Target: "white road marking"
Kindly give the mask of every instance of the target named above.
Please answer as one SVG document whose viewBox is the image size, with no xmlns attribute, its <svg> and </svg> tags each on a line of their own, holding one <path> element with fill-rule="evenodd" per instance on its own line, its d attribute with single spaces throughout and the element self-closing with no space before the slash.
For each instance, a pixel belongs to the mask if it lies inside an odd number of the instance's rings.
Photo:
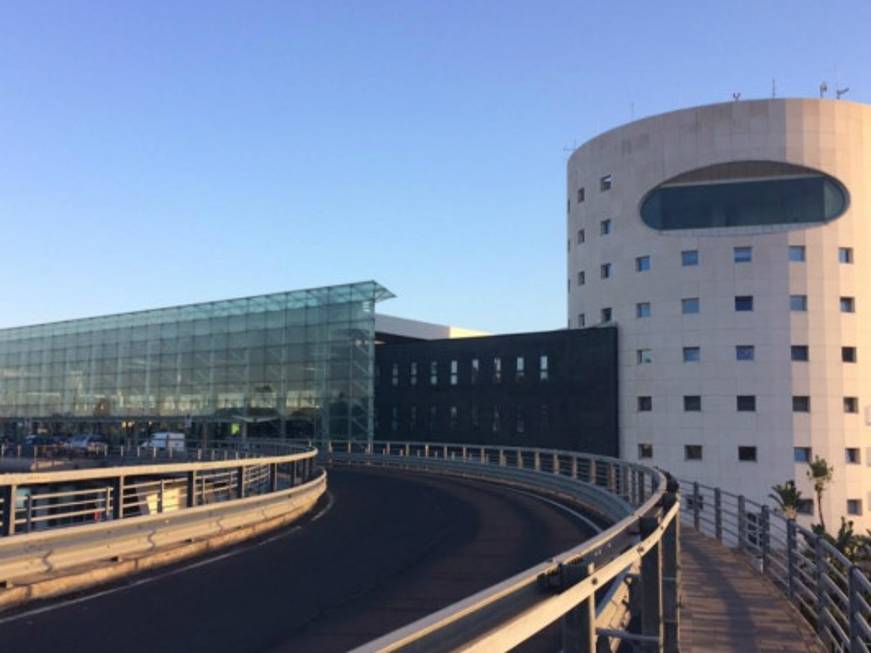
<svg viewBox="0 0 871 653">
<path fill-rule="evenodd" d="M 512 488 L 513 491 L 531 497 L 549 504 L 566 512 L 572 515 L 593 529 L 595 533 L 600 533 L 603 529 L 584 515 L 554 500 L 529 492 Z"/>
<path fill-rule="evenodd" d="M 104 596 L 110 595 L 147 584 L 204 566 L 247 552 L 273 542 L 301 530 L 301 526 L 297 525 L 281 533 L 258 542 L 233 551 L 218 555 L 160 574 L 140 579 L 118 587 L 113 588 L 13 615 L 0 619 L 0 625 L 33 616 L 86 602 Z M 317 520 L 332 508 L 335 502 L 332 493 L 327 492 L 328 503 L 311 521 Z"/>
</svg>

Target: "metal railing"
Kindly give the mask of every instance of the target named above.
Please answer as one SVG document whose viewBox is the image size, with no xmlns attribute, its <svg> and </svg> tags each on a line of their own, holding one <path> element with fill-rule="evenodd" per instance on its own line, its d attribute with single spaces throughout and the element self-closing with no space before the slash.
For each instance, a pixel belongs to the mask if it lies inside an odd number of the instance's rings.
<svg viewBox="0 0 871 653">
<path fill-rule="evenodd" d="M 177 511 L 271 493 L 298 485 L 310 479 L 315 471 L 314 461 L 318 449 L 303 445 L 253 443 L 243 449 L 190 449 L 179 451 L 139 448 L 108 448 L 102 452 L 103 462 L 115 466 L 72 470 L 0 474 L 0 537 L 8 537 L 40 531 Z"/>
<path fill-rule="evenodd" d="M 352 442 L 321 443 L 321 460 L 334 464 L 378 466 L 486 480 L 545 493 L 579 505 L 612 525 L 588 540 L 498 584 L 361 647 L 358 651 L 445 651 L 460 647 L 468 651 L 508 650 L 546 631 L 560 637 L 563 652 L 595 651 L 599 645 L 615 649 L 622 643 L 642 650 L 677 651 L 678 617 L 677 607 L 679 503 L 676 484 L 659 471 L 626 461 L 574 452 L 530 448 L 408 442 L 375 442 L 372 447 Z"/>
<path fill-rule="evenodd" d="M 756 569 L 775 584 L 799 609 L 802 614 L 815 629 L 819 638 L 828 649 L 834 651 L 867 652 L 871 647 L 871 582 L 863 569 L 851 561 L 825 538 L 800 525 L 780 512 L 736 494 L 695 482 L 682 481 L 682 520 L 700 532 L 749 555 Z"/>
</svg>

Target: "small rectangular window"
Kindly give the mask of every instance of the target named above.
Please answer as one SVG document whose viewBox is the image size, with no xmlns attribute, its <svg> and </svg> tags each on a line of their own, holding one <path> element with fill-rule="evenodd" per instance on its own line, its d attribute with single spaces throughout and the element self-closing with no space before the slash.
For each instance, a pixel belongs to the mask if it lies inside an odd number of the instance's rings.
<svg viewBox="0 0 871 653">
<path fill-rule="evenodd" d="M 734 301 L 735 311 L 740 312 L 746 312 L 753 311 L 753 296 L 735 296 Z"/>
<path fill-rule="evenodd" d="M 585 230 L 580 228 L 577 232 L 577 244 L 581 244 L 585 242 Z"/>
<path fill-rule="evenodd" d="M 697 266 L 699 263 L 699 255 L 698 250 L 685 250 L 681 252 L 681 263 L 683 267 L 692 266 Z"/>
<path fill-rule="evenodd" d="M 696 314 L 700 312 L 700 302 L 699 298 L 696 297 L 692 298 L 683 298 L 681 301 L 682 314 Z"/>
<path fill-rule="evenodd" d="M 687 412 L 698 412 L 702 410 L 701 403 L 701 396 L 697 395 L 689 395 L 683 397 L 684 411 Z"/>
<path fill-rule="evenodd" d="M 757 448 L 754 446 L 738 446 L 738 460 L 741 462 L 757 462 Z"/>
<path fill-rule="evenodd" d="M 842 356 L 842 362 L 849 363 L 857 363 L 857 351 L 855 347 L 850 346 L 846 346 L 841 348 Z"/>
<path fill-rule="evenodd" d="M 637 349 L 637 364 L 639 365 L 652 363 L 652 351 L 649 349 Z"/>
<path fill-rule="evenodd" d="M 847 499 L 847 513 L 851 515 L 857 516 L 862 515 L 862 503 L 860 499 Z"/>
<path fill-rule="evenodd" d="M 539 367 L 539 381 L 549 381 L 549 362 L 548 355 L 543 354 L 540 356 Z"/>
<path fill-rule="evenodd" d="M 641 256 L 636 258 L 636 271 L 641 272 L 650 270 L 650 256 Z"/>
<path fill-rule="evenodd" d="M 798 312 L 807 312 L 807 295 L 790 295 L 789 303 L 791 311 Z"/>
<path fill-rule="evenodd" d="M 792 399 L 793 412 L 810 412 L 810 396 L 793 396 Z"/>
<path fill-rule="evenodd" d="M 845 448 L 845 462 L 848 464 L 860 464 L 860 452 L 859 448 Z"/>
<path fill-rule="evenodd" d="M 611 233 L 611 219 L 605 219 L 600 222 L 600 235 L 606 235 Z"/>
<path fill-rule="evenodd" d="M 752 247 L 746 246 L 736 247 L 733 250 L 733 259 L 735 263 L 743 263 L 752 262 Z"/>
<path fill-rule="evenodd" d="M 788 257 L 791 262 L 805 262 L 805 247 L 798 245 L 790 245 L 789 248 L 789 252 Z"/>
<path fill-rule="evenodd" d="M 844 413 L 859 413 L 858 402 L 858 397 L 844 397 L 843 399 Z"/>
<path fill-rule="evenodd" d="M 399 410 L 397 406 L 393 406 L 391 410 L 391 431 L 395 432 L 399 430 Z"/>
<path fill-rule="evenodd" d="M 470 384 L 477 384 L 479 379 L 480 365 L 478 358 L 471 359 L 470 372 Z"/>
<path fill-rule="evenodd" d="M 492 430 L 495 433 L 501 431 L 501 417 L 499 407 L 495 405 L 493 409 Z"/>
<path fill-rule="evenodd" d="M 841 312 L 846 313 L 855 313 L 855 301 L 853 297 L 840 297 L 840 308 Z"/>
<path fill-rule="evenodd" d="M 577 194 L 577 203 L 583 203 L 585 200 L 585 189 L 586 188 L 582 187 L 578 189 Z"/>
<path fill-rule="evenodd" d="M 417 362 L 410 362 L 410 386 L 417 386 L 418 372 L 418 366 Z"/>
<path fill-rule="evenodd" d="M 600 179 L 599 185 L 600 191 L 609 191 L 612 187 L 612 175 L 610 174 L 602 177 Z"/>
<path fill-rule="evenodd" d="M 736 407 L 738 412 L 756 412 L 756 395 L 738 395 L 736 399 Z"/>
<path fill-rule="evenodd" d="M 700 362 L 700 347 L 683 347 L 683 362 Z"/>
<path fill-rule="evenodd" d="M 638 412 L 648 412 L 652 411 L 652 396 L 638 396 L 637 399 L 637 408 Z"/>
<path fill-rule="evenodd" d="M 584 272 L 583 270 L 578 272 L 577 279 L 577 286 L 581 286 L 585 285 L 585 270 Z"/>
<path fill-rule="evenodd" d="M 399 385 L 399 367 L 398 363 L 392 363 L 391 379 L 391 383 L 394 387 Z"/>
<path fill-rule="evenodd" d="M 601 309 L 601 323 L 609 323 L 612 319 L 612 309 L 609 307 Z"/>
<path fill-rule="evenodd" d="M 653 458 L 653 445 L 648 443 L 638 443 L 638 459 L 649 459 Z"/>
<path fill-rule="evenodd" d="M 430 385 L 437 385 L 438 381 L 438 363 L 435 361 L 430 361 Z"/>
<path fill-rule="evenodd" d="M 812 515 L 814 512 L 814 504 L 813 499 L 799 499 L 796 503 L 796 512 L 799 514 L 808 515 Z"/>
<path fill-rule="evenodd" d="M 455 406 L 449 406 L 449 430 L 456 430 L 458 425 L 458 408 Z"/>
<path fill-rule="evenodd" d="M 525 380 L 525 358 L 522 356 L 518 356 L 516 359 L 515 377 L 515 381 L 518 382 Z"/>
<path fill-rule="evenodd" d="M 651 316 L 651 306 L 649 302 L 642 302 L 636 304 L 636 318 L 646 318 Z"/>
<path fill-rule="evenodd" d="M 755 358 L 755 347 L 752 345 L 736 345 L 736 360 L 741 361 L 753 361 Z"/>
<path fill-rule="evenodd" d="M 809 463 L 811 460 L 811 455 L 812 451 L 810 447 L 794 447 L 794 462 L 799 463 Z"/>
<path fill-rule="evenodd" d="M 571 240 L 567 240 L 567 251 L 570 252 L 571 250 Z"/>
<path fill-rule="evenodd" d="M 502 370 L 501 357 L 494 357 L 493 362 L 493 382 L 499 384 L 502 380 Z"/>
<path fill-rule="evenodd" d="M 569 198 L 567 198 L 567 214 L 570 214 L 571 208 L 571 199 Z"/>
<path fill-rule="evenodd" d="M 452 360 L 450 364 L 450 385 L 456 386 L 458 382 L 458 360 Z"/>
<path fill-rule="evenodd" d="M 605 263 L 600 266 L 600 276 L 602 279 L 606 279 L 610 278 L 611 274 L 611 263 Z"/>
<path fill-rule="evenodd" d="M 583 313 L 579 313 L 578 316 L 578 327 L 580 328 L 585 327 L 585 314 Z"/>
<path fill-rule="evenodd" d="M 791 360 L 797 362 L 807 362 L 809 359 L 809 349 L 807 345 L 792 345 L 790 349 L 791 353 Z"/>
<path fill-rule="evenodd" d="M 571 293 L 571 279 L 567 279 L 567 292 Z"/>
<path fill-rule="evenodd" d="M 838 253 L 838 257 L 839 263 L 844 264 L 853 264 L 853 249 L 846 247 L 840 247 Z"/>
<path fill-rule="evenodd" d="M 685 445 L 684 449 L 685 451 L 685 460 L 689 461 L 702 460 L 702 454 L 703 450 L 702 445 Z"/>
</svg>

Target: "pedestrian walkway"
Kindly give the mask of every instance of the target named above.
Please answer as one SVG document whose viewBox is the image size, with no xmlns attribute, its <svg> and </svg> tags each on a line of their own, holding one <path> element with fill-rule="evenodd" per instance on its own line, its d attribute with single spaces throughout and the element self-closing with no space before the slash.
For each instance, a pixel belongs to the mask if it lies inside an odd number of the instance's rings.
<svg viewBox="0 0 871 653">
<path fill-rule="evenodd" d="M 811 629 L 798 612 L 770 581 L 762 577 L 749 566 L 749 560 L 742 555 L 682 524 L 681 529 L 681 614 L 680 651 L 684 653 L 741 652 L 819 652 L 823 650 Z"/>
</svg>

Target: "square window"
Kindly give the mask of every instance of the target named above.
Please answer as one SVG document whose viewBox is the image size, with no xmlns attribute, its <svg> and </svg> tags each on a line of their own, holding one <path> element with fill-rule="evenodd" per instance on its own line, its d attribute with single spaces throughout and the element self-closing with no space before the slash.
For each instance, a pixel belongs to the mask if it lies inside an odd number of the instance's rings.
<svg viewBox="0 0 871 653">
<path fill-rule="evenodd" d="M 853 248 L 841 247 L 838 252 L 838 259 L 840 263 L 845 264 L 853 264 Z"/>
<path fill-rule="evenodd" d="M 862 504 L 860 499 L 847 499 L 847 513 L 851 515 L 862 515 Z"/>
<path fill-rule="evenodd" d="M 638 396 L 637 399 L 637 408 L 638 412 L 648 412 L 652 411 L 652 397 L 648 396 Z"/>
<path fill-rule="evenodd" d="M 740 312 L 746 312 L 753 311 L 753 296 L 735 296 L 734 303 L 735 311 Z"/>
<path fill-rule="evenodd" d="M 605 263 L 600 266 L 600 278 L 605 279 L 610 278 L 611 274 L 611 263 Z"/>
<path fill-rule="evenodd" d="M 844 411 L 846 413 L 858 413 L 858 397 L 844 397 L 843 401 Z"/>
<path fill-rule="evenodd" d="M 700 309 L 700 303 L 699 298 L 683 298 L 681 301 L 682 314 L 695 314 L 699 313 Z"/>
<path fill-rule="evenodd" d="M 857 362 L 857 351 L 855 347 L 850 346 L 846 346 L 841 348 L 842 356 L 842 362 L 849 363 L 853 363 Z"/>
<path fill-rule="evenodd" d="M 636 271 L 641 272 L 650 270 L 650 256 L 642 256 L 636 258 Z"/>
<path fill-rule="evenodd" d="M 789 246 L 788 255 L 789 261 L 794 262 L 805 262 L 805 247 L 798 245 L 793 245 Z"/>
<path fill-rule="evenodd" d="M 701 396 L 695 395 L 689 396 L 683 396 L 684 412 L 697 412 L 701 411 Z"/>
<path fill-rule="evenodd" d="M 851 313 L 855 312 L 855 302 L 854 298 L 850 297 L 840 297 L 840 308 L 841 312 L 847 313 Z"/>
<path fill-rule="evenodd" d="M 651 307 L 650 303 L 646 302 L 636 303 L 636 318 L 646 318 L 651 316 Z"/>
<path fill-rule="evenodd" d="M 577 285 L 580 286 L 585 285 L 585 271 L 580 271 L 578 272 Z"/>
<path fill-rule="evenodd" d="M 685 445 L 685 460 L 702 460 L 702 445 Z"/>
<path fill-rule="evenodd" d="M 735 263 L 743 263 L 752 262 L 752 247 L 746 246 L 736 247 L 733 250 L 733 259 Z"/>
<path fill-rule="evenodd" d="M 605 219 L 600 222 L 600 235 L 608 235 L 611 231 L 611 219 Z"/>
<path fill-rule="evenodd" d="M 741 462 L 757 462 L 757 448 L 754 446 L 738 446 L 738 460 Z"/>
<path fill-rule="evenodd" d="M 580 228 L 577 232 L 577 244 L 581 244 L 585 242 L 585 230 Z"/>
<path fill-rule="evenodd" d="M 699 263 L 699 255 L 698 250 L 685 250 L 681 252 L 681 263 L 683 267 L 690 266 L 697 266 Z"/>
<path fill-rule="evenodd" d="M 683 362 L 700 362 L 700 347 L 683 347 Z"/>
<path fill-rule="evenodd" d="M 789 303 L 791 311 L 800 312 L 807 312 L 807 295 L 790 295 Z"/>
<path fill-rule="evenodd" d="M 810 412 L 810 396 L 792 396 L 792 402 L 793 412 Z"/>
<path fill-rule="evenodd" d="M 796 512 L 799 514 L 808 515 L 812 515 L 814 511 L 814 504 L 813 499 L 799 499 L 796 503 Z"/>
<path fill-rule="evenodd" d="M 799 463 L 808 463 L 811 461 L 811 457 L 812 451 L 810 447 L 794 447 L 794 462 Z"/>
<path fill-rule="evenodd" d="M 736 360 L 741 361 L 753 361 L 755 358 L 755 347 L 752 345 L 736 345 Z"/>
<path fill-rule="evenodd" d="M 612 187 L 612 175 L 608 174 L 600 178 L 600 182 L 599 185 L 600 191 L 609 191 Z"/>
<path fill-rule="evenodd" d="M 845 462 L 849 464 L 860 464 L 860 450 L 857 448 L 845 448 Z"/>
<path fill-rule="evenodd" d="M 637 349 L 637 364 L 648 364 L 652 363 L 652 351 L 649 349 Z"/>
<path fill-rule="evenodd" d="M 585 189 L 586 188 L 582 187 L 578 189 L 577 194 L 577 203 L 581 203 L 585 201 Z"/>
<path fill-rule="evenodd" d="M 583 313 L 579 313 L 578 316 L 578 327 L 585 327 L 585 314 Z"/>
<path fill-rule="evenodd" d="M 798 362 L 807 362 L 809 359 L 809 350 L 808 346 L 804 345 L 791 345 L 791 360 Z"/>
<path fill-rule="evenodd" d="M 601 308 L 601 323 L 607 323 L 612 320 L 612 310 L 609 306 L 608 308 Z"/>
<path fill-rule="evenodd" d="M 742 412 L 755 412 L 756 408 L 756 397 L 753 395 L 738 395 L 736 403 L 737 411 Z"/>
<path fill-rule="evenodd" d="M 638 448 L 638 459 L 649 459 L 653 457 L 653 445 L 648 443 L 639 443 Z"/>
</svg>

